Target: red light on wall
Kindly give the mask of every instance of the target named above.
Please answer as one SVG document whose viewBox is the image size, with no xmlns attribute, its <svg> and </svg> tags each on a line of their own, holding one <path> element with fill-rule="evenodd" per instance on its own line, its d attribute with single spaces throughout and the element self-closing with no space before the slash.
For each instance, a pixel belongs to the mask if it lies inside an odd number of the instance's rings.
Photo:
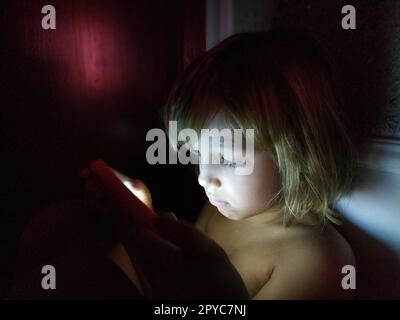
<svg viewBox="0 0 400 320">
<path fill-rule="evenodd" d="M 36 4 L 26 8 L 25 19 L 20 19 L 22 34 L 21 39 L 24 53 L 31 60 L 39 62 L 41 66 L 48 68 L 47 72 L 59 88 L 60 94 L 78 98 L 86 97 L 93 99 L 101 99 L 115 95 L 128 88 L 129 82 L 135 62 L 135 53 L 132 49 L 132 40 L 127 35 L 128 33 L 115 15 L 107 12 L 107 7 L 98 6 L 94 7 L 76 5 L 72 6 L 55 5 L 57 12 L 57 28 L 53 30 L 43 30 L 40 23 L 42 18 L 41 7 Z"/>
<path fill-rule="evenodd" d="M 66 76 L 75 94 L 88 94 L 92 96 L 100 97 L 104 95 L 117 93 L 125 86 L 128 76 L 126 69 L 128 53 L 124 45 L 127 41 L 123 41 L 121 34 L 115 27 L 112 22 L 105 19 L 95 18 L 75 20 L 75 24 L 66 30 L 64 36 L 65 41 L 60 41 L 57 51 L 61 59 L 62 67 L 67 71 Z"/>
</svg>

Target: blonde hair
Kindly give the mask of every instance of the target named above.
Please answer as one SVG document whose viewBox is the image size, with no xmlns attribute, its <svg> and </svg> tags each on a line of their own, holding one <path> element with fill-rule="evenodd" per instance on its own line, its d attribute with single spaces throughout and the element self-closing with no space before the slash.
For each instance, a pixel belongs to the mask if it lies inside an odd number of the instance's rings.
<svg viewBox="0 0 400 320">
<path fill-rule="evenodd" d="M 177 120 L 178 129 L 186 128 L 201 129 L 217 112 L 222 112 L 230 128 L 254 128 L 256 150 L 269 150 L 272 154 L 282 179 L 282 188 L 276 196 L 282 204 L 282 211 L 287 221 L 291 222 L 294 218 L 300 219 L 307 214 L 316 214 L 322 223 L 329 220 L 335 223 L 340 221 L 332 206 L 337 200 L 351 189 L 354 169 L 354 152 L 352 140 L 348 133 L 349 125 L 341 98 L 335 85 L 335 76 L 331 62 L 321 47 L 308 36 L 284 30 L 275 30 L 267 32 L 246 33 L 231 36 L 192 62 L 176 80 L 163 111 L 163 121 L 167 126 L 169 120 Z M 176 141 L 170 141 L 177 148 Z"/>
</svg>

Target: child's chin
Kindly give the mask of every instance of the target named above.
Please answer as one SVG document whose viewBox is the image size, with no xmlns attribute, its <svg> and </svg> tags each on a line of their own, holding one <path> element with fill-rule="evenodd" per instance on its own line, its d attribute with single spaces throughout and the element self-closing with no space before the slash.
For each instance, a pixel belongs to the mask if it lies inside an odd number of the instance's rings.
<svg viewBox="0 0 400 320">
<path fill-rule="evenodd" d="M 227 210 L 225 210 L 222 208 L 217 208 L 218 211 L 227 218 L 231 220 L 239 220 L 243 219 L 243 216 L 239 213 Z"/>
</svg>

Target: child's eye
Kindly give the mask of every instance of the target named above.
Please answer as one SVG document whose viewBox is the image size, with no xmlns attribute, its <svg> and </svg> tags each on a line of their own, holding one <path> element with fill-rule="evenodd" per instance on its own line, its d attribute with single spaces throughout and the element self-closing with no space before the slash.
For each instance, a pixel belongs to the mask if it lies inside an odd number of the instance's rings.
<svg viewBox="0 0 400 320">
<path fill-rule="evenodd" d="M 221 165 L 233 168 L 235 168 L 237 164 L 234 162 L 233 162 L 226 160 L 221 154 Z"/>
</svg>

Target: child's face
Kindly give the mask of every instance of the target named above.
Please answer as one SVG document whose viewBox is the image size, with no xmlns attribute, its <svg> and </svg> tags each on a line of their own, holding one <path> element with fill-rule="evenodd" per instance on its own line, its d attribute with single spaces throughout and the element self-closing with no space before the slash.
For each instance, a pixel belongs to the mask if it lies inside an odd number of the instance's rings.
<svg viewBox="0 0 400 320">
<path fill-rule="evenodd" d="M 253 217 L 261 213 L 265 213 L 271 207 L 276 204 L 272 199 L 275 194 L 280 190 L 280 179 L 278 170 L 269 152 L 265 151 L 261 152 L 254 151 L 254 158 L 247 161 L 253 161 L 254 169 L 250 175 L 239 175 L 235 173 L 235 166 L 234 159 L 225 159 L 225 163 L 217 164 L 199 164 L 200 173 L 198 179 L 199 184 L 203 187 L 211 203 L 218 208 L 219 212 L 228 218 L 234 220 L 238 220 Z M 216 116 L 208 125 L 207 129 L 211 129 L 216 128 L 221 130 L 225 127 L 221 116 Z M 192 147 L 203 156 L 201 148 L 201 137 L 199 143 Z M 219 152 L 222 156 L 223 148 L 215 148 L 211 147 L 210 153 Z M 238 141 L 233 141 L 236 145 Z"/>
</svg>

